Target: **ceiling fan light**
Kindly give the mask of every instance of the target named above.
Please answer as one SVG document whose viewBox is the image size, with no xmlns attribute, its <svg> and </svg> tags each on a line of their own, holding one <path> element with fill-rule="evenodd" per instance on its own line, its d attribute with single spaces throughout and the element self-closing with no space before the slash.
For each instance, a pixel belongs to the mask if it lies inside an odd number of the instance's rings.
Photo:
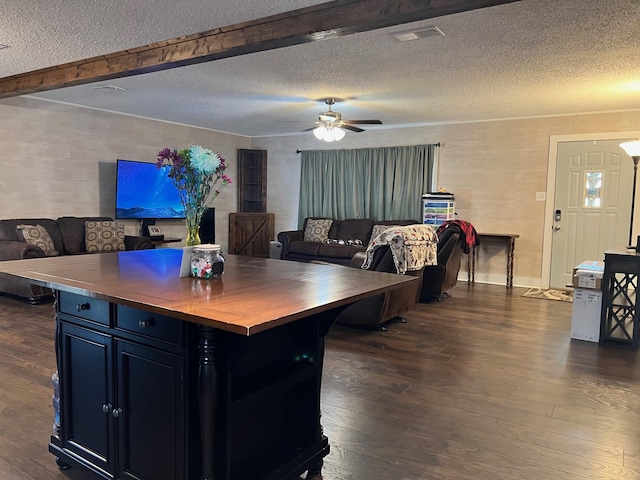
<svg viewBox="0 0 640 480">
<path fill-rule="evenodd" d="M 326 129 L 324 126 L 320 126 L 313 130 L 313 132 L 314 136 L 319 140 L 323 140 L 324 134 L 325 136 Z"/>
<path fill-rule="evenodd" d="M 323 135 L 323 140 L 327 142 L 333 142 L 335 139 L 335 129 L 331 128 L 326 128 L 325 131 L 326 129 L 324 136 Z"/>
<path fill-rule="evenodd" d="M 335 141 L 338 141 L 344 138 L 345 134 L 345 132 L 344 130 L 340 128 L 335 128 L 334 131 Z"/>
</svg>

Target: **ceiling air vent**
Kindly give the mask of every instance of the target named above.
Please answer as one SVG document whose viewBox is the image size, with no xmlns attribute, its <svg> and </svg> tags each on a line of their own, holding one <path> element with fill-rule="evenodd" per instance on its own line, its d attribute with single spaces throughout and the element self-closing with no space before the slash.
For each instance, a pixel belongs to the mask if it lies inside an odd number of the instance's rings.
<svg viewBox="0 0 640 480">
<path fill-rule="evenodd" d="M 415 40 L 439 36 L 446 36 L 438 27 L 432 26 L 416 30 L 411 30 L 396 32 L 389 34 L 393 37 L 398 41 L 402 42 Z"/>
</svg>

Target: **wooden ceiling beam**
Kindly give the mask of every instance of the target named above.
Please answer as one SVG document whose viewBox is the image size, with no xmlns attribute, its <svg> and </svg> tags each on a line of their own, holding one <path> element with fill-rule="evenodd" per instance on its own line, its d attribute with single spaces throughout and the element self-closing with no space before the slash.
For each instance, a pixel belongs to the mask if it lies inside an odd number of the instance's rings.
<svg viewBox="0 0 640 480">
<path fill-rule="evenodd" d="M 4 98 L 168 69 L 279 48 L 447 15 L 514 2 L 520 0 L 336 0 L 308 7 L 208 31 L 158 42 L 152 44 L 7 77 L 0 79 L 0 98 Z"/>
</svg>

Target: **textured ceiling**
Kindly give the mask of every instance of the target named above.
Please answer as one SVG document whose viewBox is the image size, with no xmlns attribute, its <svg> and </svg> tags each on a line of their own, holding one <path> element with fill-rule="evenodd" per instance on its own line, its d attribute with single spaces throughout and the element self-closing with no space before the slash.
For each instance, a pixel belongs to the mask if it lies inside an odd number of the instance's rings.
<svg viewBox="0 0 640 480">
<path fill-rule="evenodd" d="M 524 0 L 514 3 L 384 29 L 170 70 L 40 93 L 32 96 L 251 136 L 290 134 L 310 127 L 325 108 L 322 98 L 335 97 L 341 100 L 334 108 L 347 119 L 381 119 L 383 127 L 366 127 L 368 131 L 393 126 L 619 110 L 640 109 L 640 37 L 637 33 L 640 16 L 640 0 Z M 49 0 L 45 2 L 3 0 L 0 4 L 0 43 L 10 46 L 0 51 L 0 77 L 65 63 L 321 3 L 313 0 L 147 0 Z M 400 43 L 390 33 L 436 25 L 446 35 Z M 119 92 L 90 87 L 110 84 L 127 89 Z"/>
</svg>

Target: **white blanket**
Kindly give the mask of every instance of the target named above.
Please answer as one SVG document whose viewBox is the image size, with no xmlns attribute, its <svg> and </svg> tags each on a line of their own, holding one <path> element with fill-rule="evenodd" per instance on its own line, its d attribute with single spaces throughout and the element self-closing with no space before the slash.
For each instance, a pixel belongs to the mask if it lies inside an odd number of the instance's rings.
<svg viewBox="0 0 640 480">
<path fill-rule="evenodd" d="M 437 265 L 437 238 L 435 231 L 431 225 L 416 224 L 405 226 L 398 226 L 387 229 L 371 240 L 365 253 L 366 258 L 361 268 L 366 269 L 370 266 L 376 249 L 387 244 L 391 250 L 398 275 L 408 271 L 418 270 L 428 265 Z"/>
</svg>

